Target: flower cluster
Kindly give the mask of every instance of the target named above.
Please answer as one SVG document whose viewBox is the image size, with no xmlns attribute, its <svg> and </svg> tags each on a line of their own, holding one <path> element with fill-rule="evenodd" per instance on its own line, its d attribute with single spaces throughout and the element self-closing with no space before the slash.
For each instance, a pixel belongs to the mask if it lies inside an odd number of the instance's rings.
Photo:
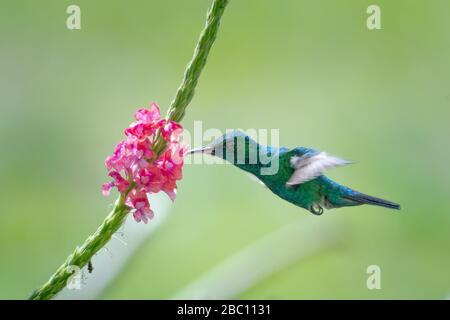
<svg viewBox="0 0 450 320">
<path fill-rule="evenodd" d="M 135 114 L 136 122 L 132 123 L 125 131 L 126 138 L 115 147 L 114 153 L 105 160 L 105 164 L 113 181 L 102 185 L 103 195 L 108 196 L 112 188 L 116 187 L 120 193 L 127 193 L 125 204 L 133 209 L 133 215 L 136 221 L 147 223 L 148 219 L 153 219 L 153 214 L 147 197 L 148 193 L 166 192 L 172 201 L 175 201 L 177 187 L 176 182 L 182 178 L 183 157 L 186 153 L 186 147 L 180 144 L 179 139 L 183 129 L 180 124 L 169 120 L 160 119 L 160 111 L 157 103 L 152 103 L 148 109 L 139 109 Z M 167 144 L 166 149 L 160 156 L 156 155 L 153 148 L 158 131 Z"/>
</svg>

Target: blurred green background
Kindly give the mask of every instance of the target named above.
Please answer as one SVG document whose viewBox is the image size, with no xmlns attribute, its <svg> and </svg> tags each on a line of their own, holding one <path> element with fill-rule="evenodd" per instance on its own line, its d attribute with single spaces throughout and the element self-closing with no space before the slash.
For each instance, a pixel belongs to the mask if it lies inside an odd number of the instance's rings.
<svg viewBox="0 0 450 320">
<path fill-rule="evenodd" d="M 377 0 L 382 9 L 382 30 L 369 31 L 366 27 L 366 10 L 373 0 L 234 1 L 227 8 L 219 35 L 183 123 L 190 130 L 195 120 L 203 120 L 203 128 L 279 128 L 281 146 L 310 146 L 359 162 L 329 174 L 344 185 L 403 204 L 400 213 L 370 206 L 332 210 L 318 218 L 276 197 L 232 166 L 186 165 L 175 204 L 170 206 L 169 218 L 151 234 L 97 298 L 104 299 L 169 299 L 230 257 L 287 225 L 319 219 L 339 229 L 336 243 L 305 258 L 291 261 L 238 291 L 235 298 L 326 298 L 337 299 L 448 298 L 450 294 L 450 180 L 449 161 L 450 73 L 449 0 Z M 78 0 L 13 1 L 2 0 L 0 4 L 0 182 L 0 299 L 26 298 L 33 289 L 44 282 L 69 253 L 100 225 L 115 197 L 103 198 L 99 187 L 107 178 L 103 162 L 121 136 L 137 108 L 155 100 L 165 112 L 181 80 L 185 65 L 190 59 L 211 0 L 172 1 Z M 82 30 L 66 30 L 66 6 L 75 3 L 81 7 Z M 380 265 L 382 290 L 367 290 L 368 265 Z M 247 272 L 256 272 L 264 261 L 245 266 Z M 298 241 L 299 248 L 311 243 Z"/>
</svg>

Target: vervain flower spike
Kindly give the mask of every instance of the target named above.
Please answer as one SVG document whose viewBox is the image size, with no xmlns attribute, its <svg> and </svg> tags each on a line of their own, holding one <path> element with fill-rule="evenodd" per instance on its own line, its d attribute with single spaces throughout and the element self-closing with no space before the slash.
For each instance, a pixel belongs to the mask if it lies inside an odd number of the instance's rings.
<svg viewBox="0 0 450 320">
<path fill-rule="evenodd" d="M 112 188 L 116 187 L 120 193 L 124 193 L 125 204 L 133 210 L 133 215 L 136 221 L 147 223 L 148 219 L 153 219 L 153 214 L 146 194 L 157 193 L 164 190 L 173 202 L 176 196 L 176 181 L 182 179 L 183 158 L 187 150 L 185 146 L 180 145 L 179 138 L 182 132 L 182 126 L 171 120 L 160 120 L 160 111 L 157 103 L 152 103 L 148 109 L 139 109 L 135 114 L 136 122 L 132 123 L 125 131 L 126 138 L 117 145 L 113 154 L 106 159 L 105 164 L 113 181 L 102 185 L 103 195 L 108 196 Z M 153 150 L 157 132 L 159 132 L 166 143 L 166 148 L 163 154 L 157 155 Z"/>
<path fill-rule="evenodd" d="M 129 212 L 133 212 L 134 220 L 146 222 L 153 216 L 146 194 L 164 191 L 174 200 L 176 191 L 176 181 L 181 178 L 182 162 L 175 163 L 181 160 L 185 150 L 178 142 L 178 136 L 182 128 L 178 123 L 182 120 L 187 106 L 194 96 L 194 91 L 210 50 L 215 40 L 226 5 L 229 0 L 213 0 L 213 4 L 208 13 L 206 24 L 201 34 L 192 59 L 188 65 L 182 82 L 169 108 L 167 119 L 159 120 L 159 107 L 153 103 L 150 107 L 138 110 L 135 115 L 136 122 L 125 130 L 125 139 L 117 145 L 113 155 L 107 158 L 105 163 L 112 181 L 103 185 L 102 190 L 106 196 L 112 188 L 117 188 L 119 192 L 119 197 L 110 213 L 98 228 L 95 233 L 88 237 L 82 245 L 74 250 L 44 285 L 33 292 L 29 299 L 39 300 L 52 298 L 65 287 L 74 267 L 82 268 L 87 265 L 93 256 L 106 244 L 122 225 Z"/>
</svg>

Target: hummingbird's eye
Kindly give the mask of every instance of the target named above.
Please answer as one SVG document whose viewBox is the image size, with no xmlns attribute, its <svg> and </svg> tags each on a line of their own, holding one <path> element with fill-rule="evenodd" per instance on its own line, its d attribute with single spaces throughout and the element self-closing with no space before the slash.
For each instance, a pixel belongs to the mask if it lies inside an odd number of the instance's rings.
<svg viewBox="0 0 450 320">
<path fill-rule="evenodd" d="M 212 150 L 210 154 L 214 156 L 215 154 L 215 148 L 213 149 Z"/>
</svg>

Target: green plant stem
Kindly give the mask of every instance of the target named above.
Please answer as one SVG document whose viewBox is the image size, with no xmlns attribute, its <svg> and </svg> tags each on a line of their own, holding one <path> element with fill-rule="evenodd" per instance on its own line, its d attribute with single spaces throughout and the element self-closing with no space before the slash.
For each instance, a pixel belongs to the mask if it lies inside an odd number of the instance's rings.
<svg viewBox="0 0 450 320">
<path fill-rule="evenodd" d="M 29 299 L 38 300 L 45 300 L 50 299 L 53 297 L 66 286 L 67 282 L 73 271 L 73 266 L 77 266 L 81 269 L 87 264 L 94 254 L 100 250 L 111 238 L 114 233 L 118 230 L 123 223 L 129 211 L 129 209 L 124 203 L 126 196 L 125 192 L 117 199 L 113 209 L 98 228 L 95 233 L 89 236 L 81 247 L 77 247 L 72 254 L 70 254 L 66 260 L 56 271 L 44 285 L 33 292 Z"/>
<path fill-rule="evenodd" d="M 52 298 L 65 287 L 70 276 L 74 266 L 81 268 L 87 265 L 91 258 L 106 244 L 122 225 L 130 210 L 125 204 L 126 197 L 131 188 L 128 191 L 122 194 L 116 201 L 112 210 L 95 232 L 87 238 L 82 246 L 75 249 L 44 285 L 33 292 L 29 299 L 38 300 L 44 300 Z M 208 13 L 206 24 L 201 34 L 192 59 L 188 65 L 182 82 L 168 110 L 167 119 L 180 122 L 184 116 L 186 108 L 194 95 L 195 88 L 203 68 L 206 63 L 207 57 L 214 42 L 219 28 L 221 18 L 228 3 L 228 0 L 214 0 L 213 4 Z M 159 135 L 155 143 L 155 151 L 158 156 L 165 150 L 165 142 Z"/>
<path fill-rule="evenodd" d="M 184 118 L 186 108 L 194 96 L 196 86 L 202 71 L 206 64 L 208 55 L 217 35 L 220 25 L 220 21 L 229 0 L 214 0 L 213 4 L 208 13 L 206 23 L 199 39 L 192 58 L 188 65 L 184 74 L 183 80 L 167 112 L 167 119 L 177 122 L 180 122 Z M 165 141 L 159 136 L 155 144 L 155 151 L 159 156 L 165 148 Z"/>
</svg>

